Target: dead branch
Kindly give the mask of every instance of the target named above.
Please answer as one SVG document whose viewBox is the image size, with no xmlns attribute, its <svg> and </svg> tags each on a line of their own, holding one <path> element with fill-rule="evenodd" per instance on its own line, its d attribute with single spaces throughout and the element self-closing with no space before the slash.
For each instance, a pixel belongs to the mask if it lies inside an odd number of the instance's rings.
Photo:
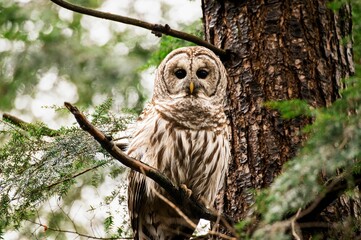
<svg viewBox="0 0 361 240">
<path fill-rule="evenodd" d="M 114 14 L 109 13 L 87 8 L 78 5 L 72 4 L 66 1 L 60 0 L 50 0 L 54 3 L 62 7 L 75 12 L 95 17 L 109 20 L 140 27 L 146 29 L 151 30 L 153 34 L 159 37 L 163 34 L 167 35 L 190 42 L 194 43 L 198 45 L 203 46 L 211 50 L 218 55 L 224 57 L 226 56 L 226 51 L 217 47 L 202 39 L 190 34 L 176 30 L 172 29 L 168 24 L 163 25 L 150 23 L 136 19 Z"/>
<path fill-rule="evenodd" d="M 169 179 L 156 169 L 142 162 L 130 157 L 121 151 L 114 143 L 111 138 L 107 136 L 91 124 L 83 114 L 74 106 L 69 103 L 65 102 L 65 106 L 75 117 L 80 127 L 94 137 L 108 153 L 121 163 L 135 171 L 145 175 L 153 180 L 167 192 L 173 199 L 176 204 L 181 207 L 182 210 L 190 216 L 193 216 L 209 220 L 215 222 L 220 216 L 208 209 L 200 203 L 192 196 L 188 198 L 181 188 L 173 184 L 170 179 Z M 233 225 L 233 221 L 225 215 L 221 215 L 221 224 L 225 226 Z"/>
<path fill-rule="evenodd" d="M 92 171 L 96 169 L 105 165 L 107 163 L 105 162 L 99 164 L 83 170 L 83 171 L 77 173 L 71 176 L 64 179 L 62 179 L 47 186 L 45 187 L 48 189 L 54 188 L 53 187 L 65 182 L 69 181 L 78 177 L 90 171 Z"/>
<path fill-rule="evenodd" d="M 67 233 L 77 235 L 80 237 L 83 237 L 87 239 L 91 239 L 108 240 L 118 240 L 133 239 L 133 237 L 99 237 L 93 236 L 78 232 L 77 230 L 75 231 L 66 230 L 58 228 L 53 228 L 48 226 L 44 224 L 29 220 L 28 220 L 29 222 L 39 226 L 40 228 L 41 226 L 44 230 L 44 232 L 49 231 L 59 232 L 63 233 Z"/>
</svg>

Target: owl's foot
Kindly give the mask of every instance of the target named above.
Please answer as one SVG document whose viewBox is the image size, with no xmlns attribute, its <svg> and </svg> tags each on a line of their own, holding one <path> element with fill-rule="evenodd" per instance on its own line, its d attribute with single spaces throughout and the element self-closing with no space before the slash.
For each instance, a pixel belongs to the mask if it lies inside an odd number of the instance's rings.
<svg viewBox="0 0 361 240">
<path fill-rule="evenodd" d="M 192 194 L 192 190 L 188 188 L 185 184 L 180 184 L 179 188 L 180 186 L 180 188 L 187 198 L 191 198 L 190 197 Z"/>
</svg>

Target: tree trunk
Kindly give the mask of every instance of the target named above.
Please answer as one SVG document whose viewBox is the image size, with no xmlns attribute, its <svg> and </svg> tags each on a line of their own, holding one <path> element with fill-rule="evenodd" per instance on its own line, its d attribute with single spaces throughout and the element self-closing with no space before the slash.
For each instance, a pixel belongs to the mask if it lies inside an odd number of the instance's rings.
<svg viewBox="0 0 361 240">
<path fill-rule="evenodd" d="M 272 100 L 304 99 L 311 105 L 315 107 L 328 106 L 339 97 L 339 91 L 342 86 L 341 79 L 348 76 L 354 72 L 351 41 L 344 44 L 343 38 L 350 36 L 352 24 L 350 6 L 348 5 L 335 12 L 329 9 L 326 1 L 279 1 L 275 0 L 263 1 L 224 1 L 202 0 L 202 5 L 206 39 L 213 44 L 231 52 L 231 57 L 224 61 L 229 76 L 228 101 L 233 150 L 224 198 L 224 211 L 233 218 L 239 220 L 252 213 L 250 209 L 254 201 L 252 190 L 269 186 L 282 169 L 283 164 L 295 155 L 297 150 L 305 139 L 299 132 L 311 120 L 306 118 L 299 118 L 292 120 L 283 120 L 277 111 L 267 109 L 262 105 L 266 102 Z"/>
</svg>

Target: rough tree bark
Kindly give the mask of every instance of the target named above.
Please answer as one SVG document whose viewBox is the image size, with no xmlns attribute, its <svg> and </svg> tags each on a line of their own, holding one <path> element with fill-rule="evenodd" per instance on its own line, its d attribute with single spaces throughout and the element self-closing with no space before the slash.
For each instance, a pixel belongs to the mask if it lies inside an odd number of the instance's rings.
<svg viewBox="0 0 361 240">
<path fill-rule="evenodd" d="M 253 195 L 249 190 L 267 187 L 281 171 L 284 163 L 295 155 L 300 145 L 306 138 L 300 135 L 300 129 L 311 121 L 305 118 L 284 121 L 276 111 L 267 109 L 262 104 L 271 100 L 304 99 L 313 107 L 328 106 L 339 97 L 339 91 L 342 86 L 341 79 L 353 73 L 352 46 L 349 40 L 345 45 L 343 39 L 350 36 L 352 26 L 350 5 L 344 7 L 335 13 L 327 7 L 327 1 L 313 1 L 309 0 L 295 1 L 288 0 L 284 1 L 273 0 L 265 1 L 224 1 L 202 0 L 202 5 L 206 38 L 209 42 L 232 53 L 230 58 L 224 62 L 229 75 L 229 116 L 232 134 L 233 156 L 230 166 L 224 202 L 224 212 L 236 219 L 241 219 L 251 213 L 250 208 L 254 202 Z M 340 212 L 346 210 L 338 208 Z"/>
</svg>

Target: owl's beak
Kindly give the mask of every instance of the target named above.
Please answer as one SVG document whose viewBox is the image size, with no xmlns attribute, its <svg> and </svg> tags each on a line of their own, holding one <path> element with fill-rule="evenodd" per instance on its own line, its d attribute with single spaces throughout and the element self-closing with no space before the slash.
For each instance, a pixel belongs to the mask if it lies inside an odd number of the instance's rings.
<svg viewBox="0 0 361 240">
<path fill-rule="evenodd" d="M 190 94 L 192 94 L 194 90 L 194 83 L 195 82 L 191 81 L 189 86 Z"/>
</svg>

